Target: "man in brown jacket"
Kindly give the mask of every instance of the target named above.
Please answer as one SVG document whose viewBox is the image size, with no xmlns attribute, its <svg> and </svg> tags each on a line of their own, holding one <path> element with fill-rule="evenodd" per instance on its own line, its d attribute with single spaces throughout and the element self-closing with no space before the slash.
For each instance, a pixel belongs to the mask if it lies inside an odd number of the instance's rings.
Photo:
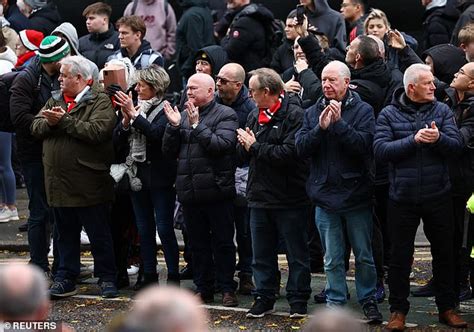
<svg viewBox="0 0 474 332">
<path fill-rule="evenodd" d="M 116 118 L 110 101 L 106 94 L 95 91 L 91 86 L 91 70 L 86 59 L 79 56 L 71 56 L 62 60 L 59 79 L 62 95 L 51 97 L 33 122 L 31 129 L 34 136 L 43 139 L 43 160 L 46 192 L 48 204 L 52 207 L 59 236 L 57 244 L 60 255 L 59 266 L 49 293 L 54 299 L 76 294 L 75 282 L 80 270 L 80 229 L 84 227 L 90 239 L 95 269 L 95 276 L 99 278 L 99 283 L 103 297 L 117 297 L 117 290 L 115 285 L 116 271 L 110 230 L 108 226 L 109 212 L 109 204 L 113 198 L 113 181 L 109 174 L 109 168 L 113 157 L 112 134 Z"/>
</svg>

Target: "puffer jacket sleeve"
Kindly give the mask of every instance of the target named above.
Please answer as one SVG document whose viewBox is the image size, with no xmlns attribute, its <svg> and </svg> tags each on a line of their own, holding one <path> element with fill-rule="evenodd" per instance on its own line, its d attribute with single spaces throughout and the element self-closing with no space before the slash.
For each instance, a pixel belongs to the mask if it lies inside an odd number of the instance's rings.
<svg viewBox="0 0 474 332">
<path fill-rule="evenodd" d="M 312 107 L 305 110 L 304 118 L 302 126 L 300 130 L 295 134 L 296 149 L 298 156 L 303 157 L 308 157 L 315 153 L 319 147 L 322 141 L 325 136 L 326 131 L 321 129 L 319 125 L 319 119 L 313 122 L 311 118 L 319 116 L 316 113 L 316 107 Z"/>
<path fill-rule="evenodd" d="M 87 121 L 80 120 L 66 113 L 58 123 L 58 127 L 63 130 L 69 135 L 79 140 L 92 144 L 99 144 L 111 139 L 116 122 L 116 116 L 109 98 L 106 94 L 100 93 L 95 102 L 94 109 Z"/>
<path fill-rule="evenodd" d="M 392 106 L 388 106 L 380 113 L 377 119 L 376 129 L 374 141 L 374 153 L 376 161 L 381 162 L 397 161 L 416 151 L 416 143 L 414 139 L 414 134 L 409 135 L 401 139 L 395 140 L 394 134 L 390 124 L 396 121 L 389 116 L 391 112 L 397 112 Z"/>
<path fill-rule="evenodd" d="M 212 154 L 217 155 L 234 150 L 237 142 L 237 137 L 236 130 L 238 127 L 238 118 L 236 113 L 231 108 L 226 110 L 219 110 L 221 113 L 221 117 L 215 131 L 213 131 L 205 124 L 201 122 L 198 125 L 192 132 L 203 149 Z"/>
<path fill-rule="evenodd" d="M 181 126 L 173 126 L 169 123 L 166 127 L 163 138 L 162 147 L 162 154 L 171 159 L 174 158 L 178 158 L 181 142 Z"/>
<path fill-rule="evenodd" d="M 303 111 L 301 110 L 289 110 L 290 114 L 287 119 L 286 129 L 283 135 L 284 139 L 280 144 L 274 144 L 263 142 L 256 142 L 251 146 L 249 151 L 251 155 L 255 157 L 257 160 L 267 162 L 275 165 L 282 166 L 293 164 L 297 156 L 295 144 L 295 134 L 301 127 L 303 120 Z"/>
<path fill-rule="evenodd" d="M 450 111 L 447 105 L 439 103 L 437 107 L 443 108 L 446 110 L 439 110 L 444 112 L 444 118 L 442 124 L 437 124 L 440 135 L 438 141 L 431 146 L 432 148 L 437 150 L 445 157 L 451 157 L 461 153 L 463 146 L 463 141 L 459 130 L 456 125 L 454 118 L 454 113 Z"/>
<path fill-rule="evenodd" d="M 365 104 L 356 111 L 360 114 L 358 121 L 352 125 L 348 123 L 342 118 L 330 127 L 339 137 L 339 142 L 343 145 L 345 153 L 355 154 L 353 155 L 365 154 L 372 149 L 373 138 L 375 130 L 375 121 L 373 109 L 370 105 L 363 103 Z"/>
</svg>

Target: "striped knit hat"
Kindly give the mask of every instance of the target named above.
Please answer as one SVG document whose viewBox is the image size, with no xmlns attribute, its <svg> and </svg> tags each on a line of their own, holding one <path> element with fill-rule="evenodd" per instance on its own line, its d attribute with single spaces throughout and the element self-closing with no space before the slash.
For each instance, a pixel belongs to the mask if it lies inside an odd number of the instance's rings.
<svg viewBox="0 0 474 332">
<path fill-rule="evenodd" d="M 63 39 L 57 36 L 48 36 L 43 39 L 40 45 L 39 52 L 38 52 L 41 63 L 47 63 L 59 61 L 70 53 L 70 47 L 68 43 Z"/>
<path fill-rule="evenodd" d="M 44 37 L 43 33 L 35 30 L 23 30 L 19 32 L 19 37 L 21 42 L 24 46 L 24 47 L 30 51 L 37 51 Z"/>
</svg>

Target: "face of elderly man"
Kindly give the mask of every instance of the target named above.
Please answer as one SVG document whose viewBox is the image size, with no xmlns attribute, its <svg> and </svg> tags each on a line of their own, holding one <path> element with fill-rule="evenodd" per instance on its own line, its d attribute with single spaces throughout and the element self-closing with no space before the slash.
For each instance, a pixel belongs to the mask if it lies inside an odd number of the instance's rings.
<svg viewBox="0 0 474 332">
<path fill-rule="evenodd" d="M 76 96 L 78 92 L 78 87 L 80 79 L 80 75 L 72 75 L 71 70 L 70 72 L 71 65 L 65 64 L 61 66 L 59 78 L 58 79 L 60 83 L 60 86 L 62 93 L 68 96 Z"/>
<path fill-rule="evenodd" d="M 321 77 L 324 96 L 328 99 L 333 99 L 338 101 L 342 101 L 347 91 L 350 79 L 347 77 L 343 77 L 342 72 L 340 66 L 333 64 L 329 64 L 323 69 Z"/>
<path fill-rule="evenodd" d="M 196 106 L 203 106 L 207 104 L 213 100 L 213 96 L 215 88 L 215 83 L 211 76 L 205 74 L 200 73 L 193 75 L 189 78 L 187 86 L 187 94 L 188 100 L 192 102 Z"/>
<path fill-rule="evenodd" d="M 411 83 L 409 86 L 409 98 L 413 101 L 420 103 L 425 103 L 433 101 L 435 98 L 435 92 L 436 88 L 434 84 L 434 77 L 432 73 L 427 71 L 420 71 L 416 83 Z"/>
</svg>

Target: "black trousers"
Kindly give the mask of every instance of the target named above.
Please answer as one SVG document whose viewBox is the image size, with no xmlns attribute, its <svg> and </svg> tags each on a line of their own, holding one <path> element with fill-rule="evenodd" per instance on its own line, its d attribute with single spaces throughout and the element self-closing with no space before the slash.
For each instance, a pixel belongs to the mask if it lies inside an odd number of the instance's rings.
<svg viewBox="0 0 474 332">
<path fill-rule="evenodd" d="M 233 279 L 235 271 L 236 255 L 236 249 L 233 241 L 234 237 L 234 209 L 232 201 L 224 201 L 216 203 L 183 204 L 183 213 L 188 236 L 190 249 L 192 254 L 193 272 L 193 280 L 199 293 L 212 294 L 214 290 L 214 279 L 217 278 L 218 284 L 223 292 L 234 292 L 237 286 Z"/>
<path fill-rule="evenodd" d="M 454 280 L 453 241 L 453 215 L 452 200 L 450 194 L 445 197 L 419 204 L 401 203 L 389 200 L 388 205 L 388 216 L 389 230 L 391 237 L 391 255 L 388 280 L 390 292 L 389 301 L 391 312 L 400 312 L 407 315 L 410 305 L 408 298 L 410 289 L 409 277 L 414 249 L 414 243 L 417 229 L 421 218 L 423 222 L 423 229 L 431 245 L 431 249 L 435 291 L 435 299 L 439 312 L 443 312 L 449 309 L 453 309 L 455 305 Z"/>
</svg>

